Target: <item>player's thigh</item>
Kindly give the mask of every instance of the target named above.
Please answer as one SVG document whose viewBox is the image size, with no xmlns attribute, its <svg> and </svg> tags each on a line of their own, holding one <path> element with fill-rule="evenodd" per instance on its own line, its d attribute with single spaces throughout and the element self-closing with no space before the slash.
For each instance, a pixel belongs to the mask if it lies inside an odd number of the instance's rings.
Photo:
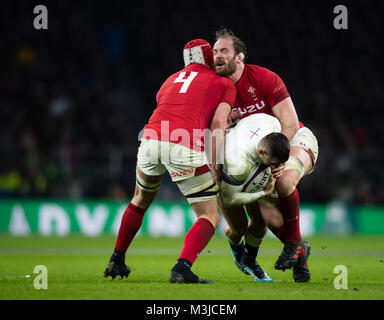
<svg viewBox="0 0 384 320">
<path fill-rule="evenodd" d="M 173 182 L 177 184 L 180 190 L 190 204 L 212 200 L 217 201 L 219 188 L 216 183 L 212 173 L 210 169 L 204 152 L 201 152 L 190 149 L 183 146 L 171 143 L 166 144 L 163 141 L 164 146 L 170 149 L 170 153 L 169 162 L 165 163 L 164 164 L 171 176 Z"/>
<path fill-rule="evenodd" d="M 197 168 L 177 165 L 179 171 L 175 171 L 175 166 L 167 165 L 168 172 L 180 172 L 184 175 L 179 176 L 171 175 L 172 179 L 177 185 L 182 194 L 185 196 L 198 218 L 207 218 L 214 226 L 216 228 L 220 222 L 220 215 L 218 209 L 218 193 L 219 189 L 208 166 L 204 165 Z M 173 167 L 170 171 L 169 167 Z"/>
<path fill-rule="evenodd" d="M 290 156 L 295 157 L 301 161 L 304 167 L 301 177 L 305 175 L 310 174 L 315 168 L 319 152 L 319 148 L 317 139 L 310 129 L 306 127 L 303 127 L 298 130 L 295 135 L 290 142 L 291 150 Z"/>
<path fill-rule="evenodd" d="M 152 184 L 157 184 L 161 183 L 164 173 L 161 173 L 162 170 L 154 172 L 157 174 L 155 174 L 149 175 L 144 172 L 137 165 L 136 170 L 136 174 L 139 178 L 147 183 Z"/>
<path fill-rule="evenodd" d="M 262 201 L 259 201 L 259 207 L 261 215 L 267 226 L 272 229 L 278 229 L 283 226 L 284 222 L 282 214 L 277 205 Z"/>
<path fill-rule="evenodd" d="M 134 195 L 132 201 L 134 205 L 145 209 L 149 206 L 156 196 L 157 192 L 160 187 L 162 179 L 164 174 L 156 175 L 149 175 L 145 173 L 137 166 L 136 169 L 136 183 Z"/>
<path fill-rule="evenodd" d="M 136 184 L 134 196 L 132 200 L 133 204 L 142 208 L 150 205 L 156 195 L 161 183 L 164 174 L 166 170 L 165 166 L 160 161 L 158 149 L 159 142 L 155 140 L 142 140 L 142 141 L 138 150 L 136 172 Z"/>
<path fill-rule="evenodd" d="M 304 176 L 311 170 L 313 165 L 311 156 L 310 155 L 306 150 L 300 147 L 295 146 L 291 146 L 290 155 L 290 157 L 294 157 L 299 160 L 300 160 L 300 164 L 304 165 L 303 166 L 303 171 L 302 176 Z"/>
<path fill-rule="evenodd" d="M 136 175 L 136 179 L 140 187 L 141 182 L 148 184 L 159 184 L 161 181 L 164 174 L 166 172 L 166 168 L 161 159 L 160 152 L 161 141 L 153 140 L 149 140 L 143 139 L 140 144 L 137 155 Z"/>
</svg>

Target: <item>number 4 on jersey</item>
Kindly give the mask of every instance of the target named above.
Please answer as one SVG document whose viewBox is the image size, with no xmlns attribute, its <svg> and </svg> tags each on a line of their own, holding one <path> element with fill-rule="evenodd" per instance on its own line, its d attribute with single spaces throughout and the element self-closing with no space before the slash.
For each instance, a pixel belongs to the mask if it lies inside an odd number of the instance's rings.
<svg viewBox="0 0 384 320">
<path fill-rule="evenodd" d="M 174 83 L 183 83 L 183 84 L 180 89 L 179 93 L 186 93 L 193 79 L 197 76 L 198 72 L 190 72 L 189 76 L 185 78 L 186 72 L 181 72 L 177 78 L 175 79 Z"/>
</svg>

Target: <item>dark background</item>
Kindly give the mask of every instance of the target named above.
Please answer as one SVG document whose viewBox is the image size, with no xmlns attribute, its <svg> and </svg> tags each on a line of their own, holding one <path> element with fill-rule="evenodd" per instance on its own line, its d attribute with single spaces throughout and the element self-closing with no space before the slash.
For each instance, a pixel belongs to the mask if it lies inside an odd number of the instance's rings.
<svg viewBox="0 0 384 320">
<path fill-rule="evenodd" d="M 248 63 L 264 66 L 277 73 L 284 81 L 293 99 L 299 118 L 318 138 L 320 149 L 317 170 L 299 183 L 301 201 L 323 203 L 339 199 L 351 204 L 384 205 L 384 153 L 382 149 L 384 142 L 383 82 L 382 41 L 384 6 L 380 1 L 192 1 L 62 1 L 5 1 L 0 8 L 0 196 L 4 198 L 15 197 L 48 197 L 77 199 L 95 197 L 122 199 L 131 197 L 135 183 L 135 169 L 138 134 L 155 108 L 155 95 L 165 78 L 183 67 L 182 50 L 185 43 L 194 38 L 204 38 L 213 45 L 215 30 L 221 26 L 231 28 L 248 46 Z M 48 7 L 48 30 L 35 30 L 33 9 L 38 3 Z M 348 30 L 335 30 L 333 8 L 340 3 L 348 8 Z M 167 175 L 157 199 L 180 199 L 181 195 Z"/>
</svg>

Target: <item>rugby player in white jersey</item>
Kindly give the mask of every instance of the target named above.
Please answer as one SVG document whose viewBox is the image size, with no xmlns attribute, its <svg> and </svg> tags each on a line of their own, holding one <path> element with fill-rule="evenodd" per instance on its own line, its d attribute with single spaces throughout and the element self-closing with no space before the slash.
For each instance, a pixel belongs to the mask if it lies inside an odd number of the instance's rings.
<svg viewBox="0 0 384 320">
<path fill-rule="evenodd" d="M 225 141 L 223 175 L 220 190 L 220 207 L 228 225 L 224 231 L 229 240 L 236 265 L 245 273 L 251 275 L 256 282 L 269 282 L 273 281 L 262 269 L 256 261 L 258 248 L 266 232 L 266 225 L 258 210 L 248 211 L 249 223 L 244 209 L 240 211 L 239 207 L 251 204 L 267 196 L 273 196 L 275 179 L 271 174 L 271 168 L 278 167 L 289 159 L 290 147 L 289 142 L 286 136 L 280 133 L 281 125 L 277 118 L 262 113 L 248 116 L 227 129 Z M 235 249 L 242 241 L 243 235 L 245 239 L 244 254 L 238 255 Z M 263 233 L 261 237 L 259 232 Z"/>
</svg>

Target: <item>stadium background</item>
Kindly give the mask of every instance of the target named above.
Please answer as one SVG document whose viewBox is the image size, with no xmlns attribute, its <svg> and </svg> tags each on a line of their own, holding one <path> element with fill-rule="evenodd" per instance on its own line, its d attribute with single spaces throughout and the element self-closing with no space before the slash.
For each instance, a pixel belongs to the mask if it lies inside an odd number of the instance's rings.
<svg viewBox="0 0 384 320">
<path fill-rule="evenodd" d="M 0 233 L 22 235 L 36 233 L 64 236 L 77 231 L 89 236 L 116 232 L 121 214 L 134 189 L 137 136 L 155 106 L 155 94 L 164 80 L 183 66 L 182 49 L 187 40 L 201 37 L 213 43 L 215 30 L 222 25 L 232 29 L 248 46 L 247 62 L 267 67 L 281 76 L 291 94 L 300 120 L 314 132 L 319 141 L 320 155 L 316 171 L 301 181 L 299 187 L 302 205 L 302 220 L 304 235 L 320 232 L 343 234 L 358 233 L 384 233 L 384 151 L 383 74 L 382 54 L 380 50 L 383 9 L 383 2 L 343 1 L 348 9 L 349 30 L 335 30 L 333 26 L 333 9 L 338 3 L 331 1 L 223 1 L 183 2 L 143 0 L 139 2 L 123 1 L 98 2 L 94 1 L 10 1 L 2 4 L 0 36 Z M 179 236 L 186 232 L 193 221 L 193 216 L 177 188 L 166 176 L 155 203 L 145 218 L 142 232 L 152 235 Z M 33 7 L 38 4 L 46 4 L 49 14 L 48 30 L 34 30 L 33 25 Z"/>
</svg>

